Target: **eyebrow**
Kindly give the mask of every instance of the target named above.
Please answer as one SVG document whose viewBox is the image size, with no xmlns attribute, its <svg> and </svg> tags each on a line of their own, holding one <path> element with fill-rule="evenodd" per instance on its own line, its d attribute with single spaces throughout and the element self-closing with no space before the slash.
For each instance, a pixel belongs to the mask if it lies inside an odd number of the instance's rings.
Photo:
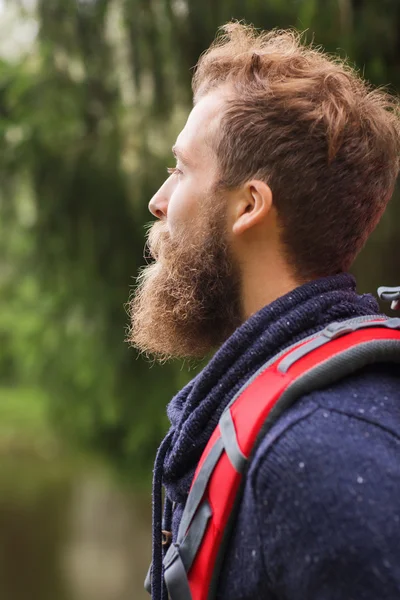
<svg viewBox="0 0 400 600">
<path fill-rule="evenodd" d="M 192 164 L 192 162 L 188 157 L 187 155 L 179 146 L 175 145 L 172 148 L 172 152 L 176 158 L 180 160 L 183 164 L 190 167 Z"/>
</svg>

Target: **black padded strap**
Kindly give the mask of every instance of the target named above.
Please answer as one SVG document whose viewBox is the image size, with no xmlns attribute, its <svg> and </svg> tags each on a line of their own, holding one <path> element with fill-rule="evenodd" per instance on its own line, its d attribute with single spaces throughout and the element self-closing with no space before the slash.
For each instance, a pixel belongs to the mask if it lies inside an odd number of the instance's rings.
<svg viewBox="0 0 400 600">
<path fill-rule="evenodd" d="M 259 445 L 268 431 L 272 428 L 282 413 L 295 403 L 298 398 L 307 393 L 323 388 L 368 365 L 378 363 L 400 363 L 400 340 L 372 340 L 351 348 L 327 359 L 298 378 L 284 391 L 277 403 L 271 411 L 259 433 L 257 439 L 247 463 L 235 501 L 233 509 L 229 517 L 219 549 L 207 600 L 215 600 L 221 567 L 230 538 L 230 534 L 238 511 L 246 479 L 246 470 L 250 465 Z"/>
<path fill-rule="evenodd" d="M 400 340 L 372 340 L 358 344 L 331 357 L 307 371 L 293 382 L 282 394 L 278 402 L 272 409 L 262 430 L 261 435 L 265 434 L 267 430 L 271 428 L 279 416 L 301 396 L 314 390 L 323 388 L 359 370 L 368 365 L 379 363 L 400 363 Z"/>
<path fill-rule="evenodd" d="M 221 416 L 219 423 L 221 434 L 225 450 L 231 463 L 237 472 L 241 473 L 243 470 L 247 460 L 246 456 L 242 452 L 239 446 L 231 412 L 228 407 Z"/>
<path fill-rule="evenodd" d="M 258 378 L 265 370 L 273 364 L 278 363 L 278 359 L 289 353 L 290 351 L 295 349 L 299 344 L 299 342 L 295 342 L 294 344 L 290 345 L 273 356 L 254 373 L 238 391 L 231 400 L 227 407 L 231 407 L 244 391 L 247 388 L 252 384 L 254 380 Z M 342 326 L 368 322 L 382 319 L 382 315 L 378 314 L 376 315 L 370 315 L 361 317 L 357 317 L 338 323 Z M 308 341 L 315 338 L 317 334 L 313 333 L 302 340 L 303 344 Z"/>
<path fill-rule="evenodd" d="M 209 452 L 191 489 L 187 500 L 178 531 L 177 542 L 181 543 L 185 536 L 191 522 L 202 499 L 212 473 L 223 451 L 224 447 L 222 439 L 218 438 Z"/>
<path fill-rule="evenodd" d="M 319 347 L 326 344 L 331 340 L 352 332 L 363 329 L 379 327 L 393 329 L 400 329 L 400 318 L 392 318 L 387 320 L 362 322 L 356 323 L 347 322 L 341 323 L 332 323 L 318 334 L 318 336 L 290 352 L 278 365 L 278 370 L 285 374 L 291 366 L 300 359 Z"/>
</svg>

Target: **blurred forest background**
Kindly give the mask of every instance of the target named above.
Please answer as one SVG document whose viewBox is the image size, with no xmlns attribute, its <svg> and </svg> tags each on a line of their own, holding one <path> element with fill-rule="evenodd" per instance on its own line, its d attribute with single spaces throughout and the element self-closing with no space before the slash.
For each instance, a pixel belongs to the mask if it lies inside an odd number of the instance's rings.
<svg viewBox="0 0 400 600">
<path fill-rule="evenodd" d="M 190 110 L 192 68 L 213 39 L 218 26 L 233 18 L 243 19 L 259 28 L 296 27 L 327 50 L 348 57 L 374 85 L 383 85 L 393 92 L 400 91 L 400 0 L 164 0 L 0 0 L 0 474 L 0 543 L 8 544 L 0 569 L 0 597 L 6 600 L 37 599 L 122 600 L 141 597 L 142 564 L 137 568 L 140 587 L 121 571 L 122 558 L 113 558 L 115 586 L 107 597 L 107 586 L 97 574 L 91 585 L 82 582 L 71 592 L 57 586 L 56 566 L 37 584 L 38 574 L 62 528 L 68 487 L 74 472 L 82 473 L 82 461 L 75 448 L 87 448 L 137 484 L 147 474 L 147 482 L 155 449 L 166 428 L 165 406 L 173 394 L 193 375 L 185 364 L 148 365 L 124 343 L 127 316 L 124 308 L 139 267 L 143 262 L 144 226 L 150 219 L 146 204 L 165 177 L 165 167 L 171 165 L 171 147 Z M 374 291 L 379 284 L 400 284 L 400 210 L 397 196 L 354 267 L 361 292 Z M 137 533 L 138 514 L 148 523 L 148 505 L 119 484 L 111 491 L 96 479 L 95 489 L 74 492 L 82 508 L 87 497 L 90 516 L 101 492 L 122 515 L 121 501 L 126 507 L 128 521 Z M 35 532 L 27 562 L 36 556 L 30 584 L 18 583 L 18 569 L 13 572 L 10 545 L 21 553 L 27 546 L 27 531 Z M 104 537 L 127 527 L 114 522 L 103 502 L 100 512 L 113 526 Z M 42 527 L 44 515 L 54 513 L 57 532 Z M 92 562 L 98 575 L 102 569 L 99 551 L 93 548 Z M 28 510 L 34 511 L 24 525 L 15 525 Z M 44 547 L 42 560 L 35 550 L 38 544 Z M 129 550 L 128 565 L 135 562 L 129 544 Z M 21 501 L 25 512 L 13 510 Z"/>
</svg>

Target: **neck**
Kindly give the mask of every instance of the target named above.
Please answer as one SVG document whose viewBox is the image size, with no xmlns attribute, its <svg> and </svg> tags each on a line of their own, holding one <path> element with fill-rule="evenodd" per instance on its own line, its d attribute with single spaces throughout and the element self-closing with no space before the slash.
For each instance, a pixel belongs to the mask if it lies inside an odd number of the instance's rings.
<svg viewBox="0 0 400 600">
<path fill-rule="evenodd" d="M 285 262 L 278 256 L 264 256 L 262 257 L 258 256 L 256 261 L 252 260 L 247 261 L 242 270 L 242 302 L 243 316 L 245 320 L 265 306 L 269 304 L 278 298 L 292 291 L 303 283 L 294 277 L 290 272 Z"/>
</svg>

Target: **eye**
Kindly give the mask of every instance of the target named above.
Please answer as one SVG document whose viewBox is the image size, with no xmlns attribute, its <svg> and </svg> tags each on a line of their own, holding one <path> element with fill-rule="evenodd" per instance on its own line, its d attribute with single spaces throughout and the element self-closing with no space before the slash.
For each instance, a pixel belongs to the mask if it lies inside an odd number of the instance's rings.
<svg viewBox="0 0 400 600">
<path fill-rule="evenodd" d="M 178 176 L 183 174 L 181 170 L 176 167 L 170 167 L 172 168 L 167 168 L 167 172 L 171 175 L 178 175 Z"/>
</svg>

